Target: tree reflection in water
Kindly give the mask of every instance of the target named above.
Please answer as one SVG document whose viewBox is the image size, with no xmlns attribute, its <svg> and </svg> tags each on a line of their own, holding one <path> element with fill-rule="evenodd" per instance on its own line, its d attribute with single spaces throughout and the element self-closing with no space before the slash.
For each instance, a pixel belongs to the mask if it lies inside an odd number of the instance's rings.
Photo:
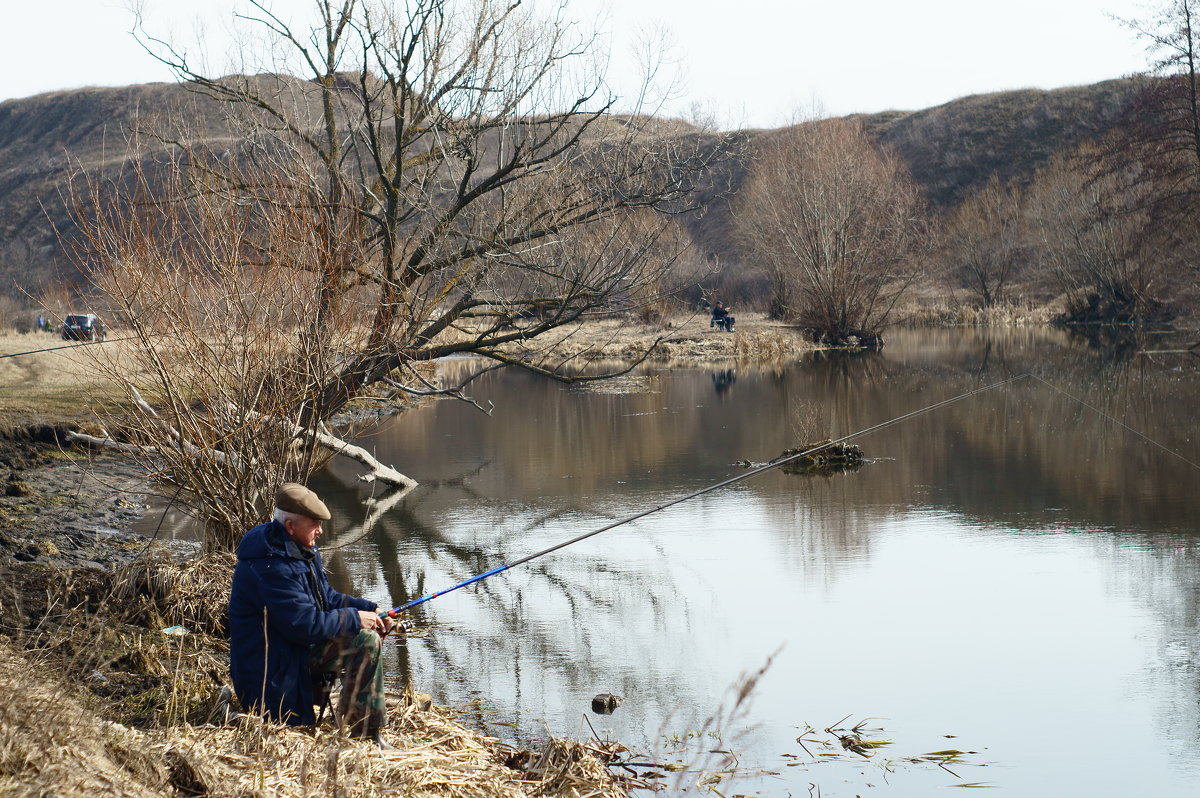
<svg viewBox="0 0 1200 798">
<path fill-rule="evenodd" d="M 880 353 L 814 355 L 798 363 L 759 371 L 740 363 L 735 391 L 721 393 L 712 369 L 662 371 L 652 392 L 628 395 L 579 394 L 517 372 L 488 377 L 475 390 L 498 407 L 493 418 L 446 401 L 393 420 L 368 445 L 424 484 L 385 515 L 371 536 L 328 557 L 340 584 L 396 604 L 730 476 L 735 460 L 766 461 L 792 445 L 794 413 L 807 408 L 833 439 L 1008 377 L 1031 372 L 1059 390 L 1029 378 L 855 440 L 873 460 L 858 473 L 809 478 L 771 472 L 718 496 L 671 509 L 655 522 L 610 532 L 426 605 L 416 616 L 426 635 L 399 649 L 396 675 L 459 701 L 478 696 L 536 735 L 541 713 L 578 717 L 596 691 L 633 696 L 606 722 L 653 730 L 677 704 L 713 708 L 712 696 L 735 675 L 713 667 L 733 657 L 722 645 L 746 618 L 724 614 L 723 606 L 746 599 L 729 593 L 750 553 L 822 596 L 883 547 L 882 529 L 899 518 L 940 517 L 1003 543 L 1029 534 L 1077 536 L 1099 549 L 1113 580 L 1160 618 L 1162 668 L 1175 682 L 1170 722 L 1197 744 L 1197 674 L 1171 662 L 1195 662 L 1200 612 L 1196 590 L 1200 500 L 1195 470 L 1129 431 L 1129 427 L 1200 463 L 1197 359 L 1184 355 L 1113 357 L 1045 329 L 1019 328 L 998 332 L 971 329 L 896 331 Z M 326 490 L 336 518 L 361 516 L 361 496 L 352 470 L 335 465 Z M 691 540 L 726 547 L 730 578 L 708 578 L 689 565 Z"/>
</svg>

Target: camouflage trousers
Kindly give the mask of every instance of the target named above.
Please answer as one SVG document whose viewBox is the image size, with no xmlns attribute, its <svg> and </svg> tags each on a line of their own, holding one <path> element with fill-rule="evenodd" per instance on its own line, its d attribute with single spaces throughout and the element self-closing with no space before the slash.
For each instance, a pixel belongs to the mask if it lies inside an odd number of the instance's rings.
<svg viewBox="0 0 1200 798">
<path fill-rule="evenodd" d="M 381 638 L 377 632 L 370 630 L 361 630 L 354 635 L 335 638 L 314 648 L 310 656 L 310 673 L 315 674 L 342 672 L 337 712 L 340 722 L 352 735 L 371 736 L 382 730 L 386 722 L 386 712 L 381 661 Z"/>
</svg>

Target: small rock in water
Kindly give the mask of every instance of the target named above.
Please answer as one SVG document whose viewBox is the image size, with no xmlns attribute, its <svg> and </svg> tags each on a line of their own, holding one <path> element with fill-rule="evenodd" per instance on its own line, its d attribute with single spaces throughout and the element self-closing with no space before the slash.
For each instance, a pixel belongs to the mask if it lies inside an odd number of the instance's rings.
<svg viewBox="0 0 1200 798">
<path fill-rule="evenodd" d="M 598 714 L 611 714 L 623 701 L 623 697 L 608 693 L 602 693 L 597 695 L 593 698 L 591 703 L 592 711 Z"/>
</svg>

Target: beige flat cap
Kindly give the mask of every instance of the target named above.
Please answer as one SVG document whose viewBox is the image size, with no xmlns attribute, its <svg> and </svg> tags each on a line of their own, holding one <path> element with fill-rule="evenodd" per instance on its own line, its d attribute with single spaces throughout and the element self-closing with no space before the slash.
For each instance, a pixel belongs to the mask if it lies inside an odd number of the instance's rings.
<svg viewBox="0 0 1200 798">
<path fill-rule="evenodd" d="M 282 484 L 275 498 L 275 505 L 278 509 L 308 517 L 317 520 L 329 520 L 331 515 L 327 507 L 313 491 L 298 483 L 288 482 Z"/>
</svg>

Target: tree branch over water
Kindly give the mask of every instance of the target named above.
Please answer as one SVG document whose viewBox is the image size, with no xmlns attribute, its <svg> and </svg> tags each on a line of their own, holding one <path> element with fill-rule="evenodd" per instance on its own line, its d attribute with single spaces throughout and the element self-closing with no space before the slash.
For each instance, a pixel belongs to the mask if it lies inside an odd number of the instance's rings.
<svg viewBox="0 0 1200 798">
<path fill-rule="evenodd" d="M 177 144 L 164 159 L 135 161 L 115 182 L 93 183 L 75 197 L 86 239 L 78 262 L 115 317 L 135 332 L 133 363 L 107 365 L 135 381 L 158 420 L 142 409 L 131 436 L 156 452 L 181 453 L 160 469 L 188 482 L 193 501 L 223 547 L 266 511 L 275 484 L 286 479 L 304 480 L 321 462 L 318 428 L 359 398 L 374 396 L 385 379 L 410 392 L 429 392 L 429 374 L 414 380 L 416 365 L 447 354 L 477 354 L 501 364 L 526 365 L 533 352 L 545 363 L 554 349 L 534 341 L 558 327 L 596 313 L 626 310 L 670 293 L 686 239 L 673 217 L 727 143 L 681 123 L 660 120 L 636 111 L 617 117 L 595 58 L 594 39 L 558 15 L 543 16 L 523 3 L 417 1 L 399 7 L 354 1 L 315 2 L 316 22 L 303 28 L 253 0 L 238 20 L 261 38 L 244 49 L 239 73 L 216 77 L 195 65 L 189 51 L 139 31 L 142 44 L 196 92 L 199 102 L 221 105 L 232 136 L 214 147 L 185 129 L 170 135 Z M 186 454 L 194 448 L 237 454 L 236 464 Z M 182 476 L 201 464 L 215 472 L 198 481 Z"/>
</svg>

